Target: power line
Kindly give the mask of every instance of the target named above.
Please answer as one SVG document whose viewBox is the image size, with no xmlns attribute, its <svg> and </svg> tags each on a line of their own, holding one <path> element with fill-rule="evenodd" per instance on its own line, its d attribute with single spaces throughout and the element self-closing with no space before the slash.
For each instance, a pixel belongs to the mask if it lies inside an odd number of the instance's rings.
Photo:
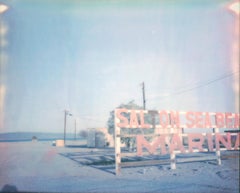
<svg viewBox="0 0 240 193">
<path fill-rule="evenodd" d="M 207 83 L 214 81 L 214 83 L 216 79 L 217 81 L 228 77 L 233 75 L 237 73 L 239 73 L 239 71 L 236 72 L 228 72 L 219 76 L 214 79 L 206 81 L 202 82 L 204 81 L 197 81 L 197 82 L 193 84 L 189 84 L 188 86 L 185 85 L 185 86 L 179 88 L 179 89 L 183 89 L 187 87 L 195 87 L 199 85 L 200 83 L 200 85 L 205 84 L 209 84 Z"/>
<path fill-rule="evenodd" d="M 227 73 L 216 78 L 212 80 L 205 82 L 201 83 L 201 82 L 196 84 L 196 85 L 190 88 L 183 89 L 172 93 L 165 96 L 159 96 L 162 97 L 166 97 L 170 96 L 177 95 L 192 91 L 193 90 L 203 87 L 204 87 L 220 80 L 233 76 L 234 74 L 238 74 L 240 72 L 238 71 L 235 72 Z M 183 86 L 182 88 L 184 88 Z"/>
</svg>

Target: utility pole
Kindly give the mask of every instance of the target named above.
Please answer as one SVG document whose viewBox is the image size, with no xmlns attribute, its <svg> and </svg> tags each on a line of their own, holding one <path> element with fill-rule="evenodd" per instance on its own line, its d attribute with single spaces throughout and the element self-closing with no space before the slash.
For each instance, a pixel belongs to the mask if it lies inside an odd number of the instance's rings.
<svg viewBox="0 0 240 193">
<path fill-rule="evenodd" d="M 145 94 L 145 85 L 143 81 L 142 86 L 143 100 L 143 109 L 145 110 L 146 109 L 146 105 Z"/>
<path fill-rule="evenodd" d="M 65 145 L 66 137 L 66 133 L 67 119 L 67 115 L 72 116 L 71 112 L 70 114 L 68 110 L 64 110 L 64 147 Z"/>
<path fill-rule="evenodd" d="M 64 110 L 64 145 L 65 147 L 66 133 L 66 120 L 67 122 L 66 118 L 68 111 L 66 110 Z"/>
<path fill-rule="evenodd" d="M 76 118 L 75 121 L 75 141 L 76 139 L 76 127 L 77 123 L 76 122 Z"/>
</svg>

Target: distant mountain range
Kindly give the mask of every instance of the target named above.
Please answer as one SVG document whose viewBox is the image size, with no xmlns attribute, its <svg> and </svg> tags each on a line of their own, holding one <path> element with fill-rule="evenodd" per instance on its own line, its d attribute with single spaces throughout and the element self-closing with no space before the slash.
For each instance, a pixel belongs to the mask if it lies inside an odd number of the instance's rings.
<svg viewBox="0 0 240 193">
<path fill-rule="evenodd" d="M 7 133 L 0 133 L 0 142 L 7 141 L 31 141 L 33 136 L 37 137 L 38 140 L 50 140 L 63 139 L 64 135 L 63 133 L 56 133 L 38 132 L 11 132 Z M 72 133 L 67 133 L 66 135 L 66 139 L 74 139 L 74 134 Z M 78 136 L 77 136 L 77 138 L 82 138 Z"/>
</svg>

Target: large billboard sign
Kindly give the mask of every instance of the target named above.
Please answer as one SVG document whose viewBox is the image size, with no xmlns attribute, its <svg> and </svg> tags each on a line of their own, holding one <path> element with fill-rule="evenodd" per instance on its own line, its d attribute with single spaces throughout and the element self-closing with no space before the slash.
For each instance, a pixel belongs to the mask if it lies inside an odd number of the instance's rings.
<svg viewBox="0 0 240 193">
<path fill-rule="evenodd" d="M 116 109 L 116 115 L 120 122 L 117 123 L 117 127 L 126 128 L 150 128 L 154 126 L 158 128 L 174 127 L 181 128 L 239 128 L 239 113 L 222 113 L 218 112 L 214 113 L 208 112 L 196 112 L 188 111 L 190 112 L 168 111 L 164 110 L 160 111 L 152 111 L 138 110 Z M 157 125 L 146 124 L 144 118 L 145 115 L 149 113 L 159 117 L 159 124 Z"/>
<path fill-rule="evenodd" d="M 121 153 L 121 138 L 128 137 L 135 138 L 136 144 L 136 154 L 133 153 L 134 156 L 141 156 L 146 153 L 162 155 L 166 154 L 170 154 L 171 160 L 171 168 L 175 170 L 176 166 L 175 154 L 180 153 L 205 152 L 216 152 L 216 161 L 221 165 L 220 150 L 239 150 L 239 119 L 240 117 L 238 113 L 206 112 L 191 112 L 169 111 L 165 110 L 159 111 L 134 110 L 122 109 L 115 109 L 115 149 L 116 173 L 120 173 L 121 163 L 121 157 L 127 154 Z M 127 134 L 121 131 L 125 129 L 129 129 L 132 131 Z M 183 132 L 184 129 L 192 130 L 189 133 Z M 137 134 L 133 130 L 139 130 L 143 131 Z M 207 130 L 207 132 L 201 132 L 201 128 Z M 224 129 L 226 132 L 220 132 L 219 129 Z M 148 132 L 144 132 L 150 130 L 151 128 L 151 133 Z M 220 148 L 221 146 L 225 146 L 225 148 Z"/>
</svg>

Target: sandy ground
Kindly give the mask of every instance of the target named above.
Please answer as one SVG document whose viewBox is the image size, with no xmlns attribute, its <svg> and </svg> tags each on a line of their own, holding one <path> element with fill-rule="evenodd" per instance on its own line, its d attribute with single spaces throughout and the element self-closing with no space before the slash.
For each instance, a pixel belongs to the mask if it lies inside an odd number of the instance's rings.
<svg viewBox="0 0 240 193">
<path fill-rule="evenodd" d="M 225 151 L 221 152 L 222 158 L 222 165 L 216 165 L 214 161 L 207 161 L 183 163 L 177 163 L 177 170 L 171 170 L 169 164 L 163 165 L 139 167 L 122 168 L 121 175 L 114 175 L 115 170 L 114 165 L 103 165 L 99 163 L 109 162 L 113 159 L 114 153 L 113 149 L 92 149 L 81 147 L 56 147 L 51 145 L 51 142 L 13 142 L 9 143 L 0 143 L 0 149 L 1 153 L 0 162 L 0 190 L 16 190 L 24 192 L 185 192 L 208 192 L 239 193 L 239 151 Z M 92 163 L 98 163 L 93 165 Z"/>
</svg>

